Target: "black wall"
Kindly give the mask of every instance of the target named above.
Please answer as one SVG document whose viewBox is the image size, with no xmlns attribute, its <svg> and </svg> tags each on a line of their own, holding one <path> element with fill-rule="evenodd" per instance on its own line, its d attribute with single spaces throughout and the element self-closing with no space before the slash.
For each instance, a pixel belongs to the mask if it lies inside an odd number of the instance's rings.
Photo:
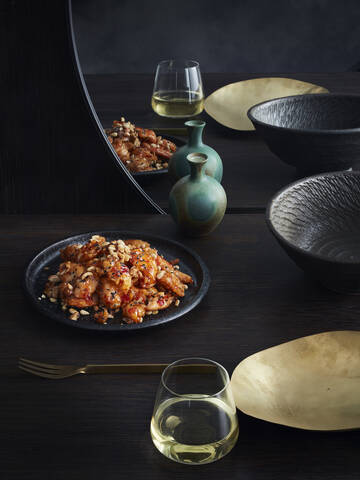
<svg viewBox="0 0 360 480">
<path fill-rule="evenodd" d="M 345 71 L 360 61 L 360 0 L 183 0 L 73 0 L 74 20 L 80 59 L 84 73 L 147 72 L 152 72 L 159 60 L 175 57 L 185 57 L 198 60 L 203 71 L 252 72 Z"/>
</svg>

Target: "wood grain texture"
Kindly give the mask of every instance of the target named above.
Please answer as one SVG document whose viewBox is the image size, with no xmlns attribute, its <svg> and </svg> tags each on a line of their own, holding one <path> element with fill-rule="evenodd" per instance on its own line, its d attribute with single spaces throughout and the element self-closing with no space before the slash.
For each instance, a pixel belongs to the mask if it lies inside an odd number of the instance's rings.
<svg viewBox="0 0 360 480">
<path fill-rule="evenodd" d="M 201 116 L 207 123 L 204 132 L 204 142 L 214 148 L 222 157 L 224 168 L 223 185 L 228 195 L 228 212 L 262 211 L 274 193 L 287 184 L 296 179 L 296 172 L 294 168 L 284 164 L 273 154 L 255 132 L 239 132 L 228 129 L 218 124 L 204 112 Z M 162 118 L 153 113 L 150 105 L 154 76 L 149 74 L 114 74 L 112 75 L 89 75 L 85 76 L 89 91 L 100 119 L 104 126 L 108 126 L 112 120 L 122 115 L 144 127 L 183 126 L 183 121 Z M 294 78 L 326 87 L 333 93 L 343 93 L 356 94 L 360 93 L 360 75 L 357 71 L 346 73 L 323 74 L 304 73 L 290 74 L 208 73 L 203 74 L 205 94 L 208 95 L 220 87 L 230 83 L 251 78 L 275 76 Z M 172 183 L 166 178 L 160 179 L 144 185 L 146 191 L 162 208 L 167 209 L 169 191 Z"/>
<path fill-rule="evenodd" d="M 333 294 L 304 276 L 288 258 L 266 228 L 263 214 L 253 215 L 227 215 L 218 229 L 206 239 L 190 239 L 179 237 L 169 216 L 84 215 L 18 216 L 0 216 L 0 297 L 2 312 L 3 345 L 0 351 L 0 370 L 2 385 L 0 420 L 4 443 L 1 464 L 2 476 L 8 480 L 53 480 L 141 478 L 161 480 L 170 478 L 183 479 L 300 480 L 354 480 L 358 478 L 358 448 L 360 432 L 318 433 L 295 430 L 270 424 L 239 414 L 240 430 L 239 440 L 233 451 L 219 462 L 198 468 L 172 463 L 159 454 L 150 442 L 149 423 L 159 377 L 155 375 L 118 375 L 78 377 L 62 381 L 46 381 L 16 370 L 17 357 L 21 356 L 51 363 L 169 362 L 187 356 L 204 356 L 218 361 L 231 372 L 240 360 L 257 351 L 302 336 L 328 330 L 359 329 L 358 298 Z M 80 331 L 54 323 L 35 312 L 25 298 L 21 284 L 25 265 L 36 253 L 52 242 L 80 232 L 117 228 L 138 230 L 179 240 L 199 253 L 210 269 L 212 282 L 208 295 L 196 309 L 172 324 L 146 331 L 111 337 Z"/>
</svg>

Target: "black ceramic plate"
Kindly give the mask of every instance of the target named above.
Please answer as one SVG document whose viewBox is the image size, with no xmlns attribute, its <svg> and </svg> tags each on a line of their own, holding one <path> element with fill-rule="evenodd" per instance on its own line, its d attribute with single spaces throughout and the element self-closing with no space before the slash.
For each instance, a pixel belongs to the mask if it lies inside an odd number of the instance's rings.
<svg viewBox="0 0 360 480">
<path fill-rule="evenodd" d="M 39 311 L 53 320 L 75 327 L 91 330 L 117 332 L 141 329 L 150 327 L 169 322 L 184 315 L 198 305 L 207 292 L 210 282 L 210 277 L 207 267 L 198 255 L 193 251 L 177 242 L 164 238 L 135 232 L 119 231 L 100 231 L 77 235 L 60 241 L 46 248 L 33 259 L 28 266 L 25 273 L 25 289 L 31 301 Z M 60 304 L 50 302 L 48 298 L 39 300 L 44 289 L 48 276 L 57 272 L 60 261 L 60 250 L 69 244 L 76 243 L 84 243 L 90 239 L 92 235 L 103 235 L 108 240 L 132 238 L 140 238 L 148 242 L 169 260 L 180 258 L 180 270 L 192 276 L 194 284 L 189 286 L 184 298 L 180 300 L 180 306 L 172 305 L 163 311 L 159 311 L 158 315 L 145 316 L 143 323 L 137 324 L 127 324 L 122 322 L 121 313 L 115 314 L 115 319 L 110 319 L 106 325 L 97 324 L 92 315 L 82 316 L 76 321 L 70 320 L 69 313 L 61 310 Z"/>
</svg>

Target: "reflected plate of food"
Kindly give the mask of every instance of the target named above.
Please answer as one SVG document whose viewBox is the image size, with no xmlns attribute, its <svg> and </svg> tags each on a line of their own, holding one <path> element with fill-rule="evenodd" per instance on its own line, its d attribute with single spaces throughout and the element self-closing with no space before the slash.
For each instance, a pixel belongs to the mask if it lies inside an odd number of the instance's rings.
<svg viewBox="0 0 360 480">
<path fill-rule="evenodd" d="M 168 172 L 168 163 L 171 157 L 178 147 L 183 146 L 186 142 L 175 137 L 167 135 L 161 136 L 156 134 L 154 130 L 140 127 L 135 125 L 121 117 L 120 120 L 114 120 L 111 128 L 105 129 L 105 132 L 116 153 L 121 161 L 134 177 L 145 177 L 155 175 L 164 174 Z"/>
<path fill-rule="evenodd" d="M 31 301 L 39 311 L 51 319 L 75 327 L 89 330 L 117 332 L 147 328 L 172 321 L 184 315 L 198 305 L 207 292 L 210 282 L 210 277 L 207 267 L 195 252 L 173 240 L 146 234 L 122 231 L 102 231 L 82 234 L 65 239 L 51 245 L 38 254 L 28 265 L 25 275 L 25 289 Z"/>
</svg>

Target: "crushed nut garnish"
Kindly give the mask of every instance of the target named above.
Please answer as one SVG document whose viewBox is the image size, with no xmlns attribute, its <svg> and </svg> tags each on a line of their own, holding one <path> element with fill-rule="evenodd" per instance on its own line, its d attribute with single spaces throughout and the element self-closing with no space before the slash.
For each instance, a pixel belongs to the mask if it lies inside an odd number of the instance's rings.
<svg viewBox="0 0 360 480">
<path fill-rule="evenodd" d="M 184 283 L 193 283 L 192 278 L 184 273 L 178 274 L 179 267 L 173 267 L 180 259 L 175 259 L 169 262 L 145 241 L 138 239 L 116 240 L 108 241 L 102 236 L 94 235 L 91 240 L 83 244 L 78 251 L 75 245 L 69 245 L 61 251 L 62 262 L 57 273 L 49 276 L 43 295 L 37 299 L 47 298 L 53 303 L 58 302 L 63 311 L 68 311 L 71 319 L 75 321 L 80 320 L 80 315 L 87 316 L 97 312 L 93 319 L 99 323 L 106 323 L 106 318 L 113 318 L 117 312 L 122 312 L 123 320 L 129 323 L 141 323 L 144 315 L 155 315 L 173 303 L 178 306 L 180 301 L 174 290 L 177 285 L 181 286 L 182 291 L 188 288 Z M 146 287 L 148 282 L 142 280 L 151 275 L 151 279 L 156 271 L 155 291 Z M 179 278 L 171 277 L 176 272 Z M 132 292 L 131 287 L 135 287 Z"/>
<path fill-rule="evenodd" d="M 102 242 L 103 241 L 103 237 L 102 237 L 99 235 L 94 235 L 91 237 L 91 241 L 100 242 Z"/>
<path fill-rule="evenodd" d="M 84 273 L 81 277 L 82 280 L 83 278 L 83 280 L 89 276 L 91 276 L 94 274 L 90 271 L 88 271 Z"/>
<path fill-rule="evenodd" d="M 121 117 L 121 120 L 114 120 L 111 128 L 105 129 L 105 132 L 110 142 L 121 160 L 131 172 L 135 173 L 139 172 L 164 169 L 168 167 L 168 160 L 176 150 L 176 144 L 157 135 L 153 130 L 135 127 L 135 125 Z"/>
</svg>

